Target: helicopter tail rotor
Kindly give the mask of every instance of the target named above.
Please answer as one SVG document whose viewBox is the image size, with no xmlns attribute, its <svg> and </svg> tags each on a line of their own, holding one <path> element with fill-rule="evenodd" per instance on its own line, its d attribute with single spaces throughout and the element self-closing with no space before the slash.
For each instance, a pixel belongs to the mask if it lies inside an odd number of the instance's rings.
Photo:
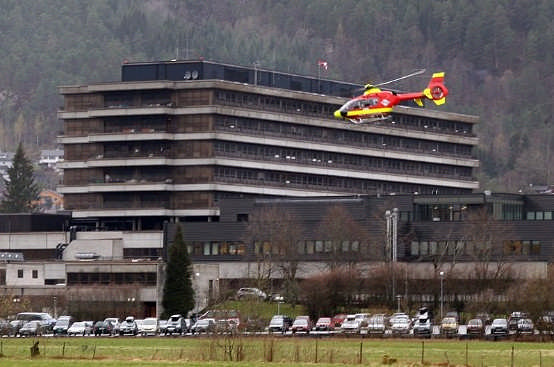
<svg viewBox="0 0 554 367">
<path fill-rule="evenodd" d="M 434 101 L 435 104 L 440 105 L 444 104 L 446 100 L 446 96 L 448 95 L 448 90 L 443 83 L 444 83 L 444 72 L 440 72 L 438 73 L 434 73 L 427 87 L 423 92 L 424 96 L 429 99 Z"/>
</svg>

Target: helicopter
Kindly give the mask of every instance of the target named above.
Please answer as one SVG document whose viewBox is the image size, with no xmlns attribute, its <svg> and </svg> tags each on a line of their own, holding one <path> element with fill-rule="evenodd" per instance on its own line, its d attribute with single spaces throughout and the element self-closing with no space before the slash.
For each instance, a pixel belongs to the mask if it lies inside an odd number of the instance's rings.
<svg viewBox="0 0 554 367">
<path fill-rule="evenodd" d="M 393 107 L 403 101 L 412 100 L 418 105 L 422 107 L 424 98 L 431 100 L 437 105 L 441 105 L 445 103 L 448 90 L 443 83 L 444 81 L 444 72 L 434 73 L 427 87 L 422 92 L 405 93 L 401 93 L 391 90 L 382 90 L 378 87 L 423 73 L 426 69 L 422 69 L 415 72 L 396 79 L 374 85 L 370 84 L 365 85 L 363 94 L 351 99 L 334 112 L 334 117 L 344 120 L 348 120 L 355 124 L 367 123 L 390 119 Z"/>
</svg>

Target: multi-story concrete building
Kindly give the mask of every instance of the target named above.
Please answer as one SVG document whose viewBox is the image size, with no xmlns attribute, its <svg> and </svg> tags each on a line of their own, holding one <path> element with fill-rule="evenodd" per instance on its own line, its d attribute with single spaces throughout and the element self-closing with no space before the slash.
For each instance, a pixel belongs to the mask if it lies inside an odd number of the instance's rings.
<svg viewBox="0 0 554 367">
<path fill-rule="evenodd" d="M 60 92 L 64 97 L 64 109 L 58 114 L 64 122 L 64 136 L 58 138 L 65 150 L 64 181 L 58 190 L 65 196 L 65 209 L 72 210 L 74 220 L 96 228 L 133 230 L 161 229 L 163 221 L 216 221 L 220 213 L 218 203 L 222 198 L 257 197 L 300 197 L 403 193 L 440 194 L 468 194 L 479 187 L 474 175 L 479 163 L 472 151 L 478 140 L 473 131 L 477 117 L 402 106 L 398 106 L 391 121 L 357 126 L 333 119 L 333 113 L 357 85 L 264 70 L 202 61 L 180 61 L 122 65 L 122 82 L 60 87 Z"/>
</svg>

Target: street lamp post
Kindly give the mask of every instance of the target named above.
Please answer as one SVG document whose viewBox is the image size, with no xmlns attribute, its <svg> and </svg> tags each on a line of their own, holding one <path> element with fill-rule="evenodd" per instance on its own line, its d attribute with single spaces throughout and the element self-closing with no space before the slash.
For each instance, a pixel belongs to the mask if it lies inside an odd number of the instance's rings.
<svg viewBox="0 0 554 367">
<path fill-rule="evenodd" d="M 277 315 L 280 315 L 280 307 L 281 303 L 285 302 L 284 301 L 284 297 L 282 296 L 278 296 L 274 298 L 277 303 L 278 308 L 277 313 Z"/>
<path fill-rule="evenodd" d="M 440 318 L 442 321 L 443 315 L 443 283 L 445 272 L 442 271 L 439 273 L 440 277 Z"/>
</svg>

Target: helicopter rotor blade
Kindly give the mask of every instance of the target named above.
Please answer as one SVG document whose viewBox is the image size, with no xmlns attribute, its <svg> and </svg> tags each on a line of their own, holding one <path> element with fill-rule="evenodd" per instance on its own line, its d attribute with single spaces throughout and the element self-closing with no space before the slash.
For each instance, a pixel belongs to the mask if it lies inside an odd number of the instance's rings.
<svg viewBox="0 0 554 367">
<path fill-rule="evenodd" d="M 385 85 L 399 81 L 405 79 L 422 74 L 427 70 L 425 69 L 421 69 L 414 72 L 404 76 L 391 80 L 377 84 L 373 85 L 376 86 L 376 87 Z"/>
</svg>

